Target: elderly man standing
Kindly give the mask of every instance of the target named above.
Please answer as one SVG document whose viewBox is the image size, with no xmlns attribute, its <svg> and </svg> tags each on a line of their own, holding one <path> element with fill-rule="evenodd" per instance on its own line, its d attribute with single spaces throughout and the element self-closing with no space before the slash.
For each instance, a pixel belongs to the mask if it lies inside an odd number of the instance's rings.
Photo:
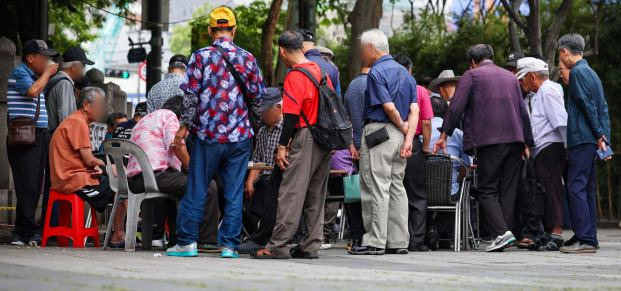
<svg viewBox="0 0 621 291">
<path fill-rule="evenodd" d="M 360 38 L 362 63 L 371 66 L 368 76 L 367 90 L 364 113 L 365 123 L 360 153 L 361 192 L 362 212 L 366 233 L 363 237 L 362 246 L 354 248 L 348 253 L 356 255 L 381 255 L 385 253 L 406 254 L 409 241 L 408 228 L 408 200 L 403 181 L 407 159 L 412 155 L 412 144 L 418 120 L 419 111 L 416 92 L 416 82 L 407 69 L 395 61 L 389 54 L 388 37 L 376 28 L 363 33 Z"/>
<path fill-rule="evenodd" d="M 595 253 L 598 246 L 596 226 L 597 220 L 595 185 L 595 156 L 597 150 L 605 151 L 611 134 L 608 106 L 605 98 L 601 81 L 598 76 L 583 58 L 585 43 L 583 37 L 577 34 L 568 34 L 560 38 L 557 45 L 560 63 L 571 70 L 569 74 L 569 88 L 567 134 L 568 159 L 567 188 L 571 220 L 575 235 L 563 245 L 560 251 L 566 253 Z"/>
<path fill-rule="evenodd" d="M 535 170 L 545 189 L 545 198 L 534 207 L 543 210 L 543 222 L 545 233 L 530 249 L 540 251 L 558 251 L 563 244 L 562 231 L 562 178 L 565 168 L 567 154 L 564 144 L 566 134 L 567 118 L 563 97 L 563 90 L 560 84 L 549 80 L 549 71 L 547 63 L 539 59 L 529 57 L 518 60 L 517 67 L 518 71 L 516 75 L 524 92 L 536 92 L 533 96 L 525 99 L 530 118 L 534 141 L 531 151 L 532 156 L 535 160 Z"/>
<path fill-rule="evenodd" d="M 181 90 L 180 85 L 184 82 L 187 64 L 187 58 L 182 55 L 173 55 L 169 61 L 168 71 L 163 80 L 153 85 L 153 86 L 148 93 L 147 98 L 147 112 L 151 113 L 162 108 L 163 104 L 169 99 L 175 96 L 183 96 L 184 94 L 183 90 Z"/>
<path fill-rule="evenodd" d="M 485 251 L 499 251 L 514 244 L 515 238 L 510 230 L 513 225 L 515 202 L 519 177 L 522 154 L 528 155 L 528 149 L 524 146 L 533 144 L 528 115 L 518 82 L 512 73 L 497 66 L 493 62 L 494 53 L 492 47 L 486 44 L 478 44 L 469 48 L 467 55 L 471 69 L 461 77 L 443 123 L 442 134 L 434 146 L 434 151 L 446 148 L 447 137 L 451 135 L 463 119 L 464 149 L 465 153 L 474 153 L 478 161 L 479 176 L 477 194 L 488 230 L 494 239 L 491 245 Z"/>
<path fill-rule="evenodd" d="M 48 185 L 44 181 L 44 173 L 47 166 L 49 135 L 47 131 L 48 123 L 45 102 L 44 89 L 49 80 L 56 72 L 59 64 L 49 64 L 50 57 L 58 55 L 54 50 L 48 48 L 44 40 L 29 40 L 23 44 L 22 63 L 14 69 L 8 77 L 7 97 L 9 128 L 11 123 L 20 119 L 30 121 L 35 127 L 36 135 L 34 143 L 27 145 L 7 143 L 7 151 L 9 162 L 13 175 L 17 201 L 15 228 L 11 244 L 20 246 L 30 242 L 40 242 L 41 237 L 35 221 L 35 215 L 39 199 L 41 193 L 48 193 L 47 189 L 41 189 L 43 185 Z"/>
<path fill-rule="evenodd" d="M 73 82 L 80 80 L 84 75 L 84 69 L 86 65 L 92 65 L 95 63 L 88 59 L 82 49 L 78 47 L 69 47 L 62 56 L 63 58 L 62 70 L 55 75 L 48 83 L 45 90 L 46 100 L 46 105 L 48 116 L 48 127 L 51 133 L 55 130 L 62 121 L 76 110 L 76 89 Z"/>
<path fill-rule="evenodd" d="M 177 244 L 166 251 L 168 256 L 198 256 L 197 244 L 199 224 L 203 216 L 209 183 L 218 172 L 223 182 L 225 204 L 222 222 L 219 229 L 219 244 L 223 246 L 220 256 L 226 258 L 238 258 L 237 249 L 239 245 L 242 222 L 244 176 L 246 172 L 251 151 L 250 139 L 255 135 L 249 119 L 250 109 L 245 106 L 253 100 L 259 99 L 264 90 L 263 82 L 260 70 L 254 56 L 233 43 L 236 30 L 236 19 L 232 10 L 226 7 L 219 7 L 211 11 L 208 31 L 214 42 L 211 46 L 200 49 L 193 53 L 187 68 L 187 80 L 180 85 L 185 94 L 181 126 L 175 137 L 176 146 L 182 147 L 188 134 L 188 128 L 195 137 L 191 149 L 191 157 L 186 192 L 179 204 L 177 220 Z"/>
<path fill-rule="evenodd" d="M 275 228 L 265 248 L 257 251 L 255 257 L 259 259 L 286 259 L 290 256 L 295 258 L 314 259 L 319 258 L 317 253 L 321 244 L 323 233 L 324 204 L 327 190 L 330 158 L 330 151 L 319 147 L 315 141 L 311 132 L 311 127 L 318 123 L 319 90 L 307 73 L 318 81 L 327 74 L 318 65 L 306 58 L 303 52 L 303 35 L 296 31 L 285 31 L 279 38 L 278 43 L 280 56 L 287 67 L 292 69 L 285 78 L 283 90 L 283 113 L 285 114 L 282 131 L 276 152 L 275 163 L 282 171 L 282 180 L 278 195 L 278 205 Z M 288 243 L 296 233 L 301 215 L 304 215 L 308 234 L 294 250 L 289 250 Z M 332 88 L 331 78 L 327 78 L 327 85 Z"/>
<path fill-rule="evenodd" d="M 304 56 L 310 61 L 318 64 L 328 75 L 333 85 L 338 96 L 341 96 L 341 90 L 339 78 L 339 72 L 337 67 L 332 61 L 327 59 L 321 52 L 319 48 L 315 44 L 315 37 L 312 31 L 305 29 L 297 29 L 302 35 L 304 39 L 303 46 Z"/>
</svg>

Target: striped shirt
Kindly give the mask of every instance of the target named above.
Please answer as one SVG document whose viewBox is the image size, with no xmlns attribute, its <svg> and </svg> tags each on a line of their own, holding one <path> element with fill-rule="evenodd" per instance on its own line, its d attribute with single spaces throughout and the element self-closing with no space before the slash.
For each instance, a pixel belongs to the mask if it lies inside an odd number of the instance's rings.
<svg viewBox="0 0 621 291">
<path fill-rule="evenodd" d="M 7 99 L 9 119 L 13 119 L 17 117 L 29 117 L 34 119 L 37 106 L 37 98 L 27 96 L 27 92 L 37 78 L 33 71 L 23 63 L 22 63 L 12 71 L 9 77 L 8 82 Z M 40 93 L 40 111 L 38 119 L 35 126 L 39 128 L 48 128 L 48 118 L 45 103 L 45 97 L 43 93 Z"/>
</svg>

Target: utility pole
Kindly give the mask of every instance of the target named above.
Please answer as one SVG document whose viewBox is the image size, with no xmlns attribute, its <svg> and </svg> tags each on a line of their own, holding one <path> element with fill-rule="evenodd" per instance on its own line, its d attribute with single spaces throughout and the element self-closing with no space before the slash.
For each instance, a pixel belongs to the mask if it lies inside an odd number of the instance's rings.
<svg viewBox="0 0 621 291">
<path fill-rule="evenodd" d="M 152 86 L 161 80 L 162 47 L 163 43 L 162 34 L 162 0 L 150 0 L 148 4 L 148 19 L 151 32 L 151 38 L 150 42 L 151 50 L 148 57 L 147 66 L 147 93 Z"/>
</svg>

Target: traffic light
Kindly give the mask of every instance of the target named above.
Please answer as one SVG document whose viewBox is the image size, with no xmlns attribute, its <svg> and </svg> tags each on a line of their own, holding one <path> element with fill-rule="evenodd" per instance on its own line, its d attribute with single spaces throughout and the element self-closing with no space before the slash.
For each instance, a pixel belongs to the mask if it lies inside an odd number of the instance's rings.
<svg viewBox="0 0 621 291">
<path fill-rule="evenodd" d="M 108 69 L 105 69 L 105 76 L 108 77 L 119 78 L 128 79 L 130 75 L 129 71 L 127 70 Z"/>
</svg>

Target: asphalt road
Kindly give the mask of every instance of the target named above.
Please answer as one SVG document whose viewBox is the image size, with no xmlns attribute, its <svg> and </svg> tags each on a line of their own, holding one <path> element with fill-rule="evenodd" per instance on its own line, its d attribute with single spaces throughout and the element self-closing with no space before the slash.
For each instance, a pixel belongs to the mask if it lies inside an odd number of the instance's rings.
<svg viewBox="0 0 621 291">
<path fill-rule="evenodd" d="M 321 251 L 319 260 L 295 260 L 271 261 L 257 260 L 245 257 L 236 260 L 222 259 L 212 254 L 202 254 L 197 258 L 167 258 L 163 252 L 140 252 L 106 251 L 90 248 L 80 250 L 52 247 L 40 248 L 0 246 L 0 290 L 182 290 L 205 289 L 231 290 L 379 290 L 434 289 L 438 290 L 457 289 L 522 290 L 545 289 L 608 289 L 621 290 L 621 229 L 609 229 L 599 231 L 601 250 L 595 255 L 571 255 L 559 253 L 542 253 L 511 249 L 501 253 L 487 253 L 476 251 L 457 253 L 441 251 L 400 255 L 370 256 L 351 256 L 339 248 Z"/>
</svg>

